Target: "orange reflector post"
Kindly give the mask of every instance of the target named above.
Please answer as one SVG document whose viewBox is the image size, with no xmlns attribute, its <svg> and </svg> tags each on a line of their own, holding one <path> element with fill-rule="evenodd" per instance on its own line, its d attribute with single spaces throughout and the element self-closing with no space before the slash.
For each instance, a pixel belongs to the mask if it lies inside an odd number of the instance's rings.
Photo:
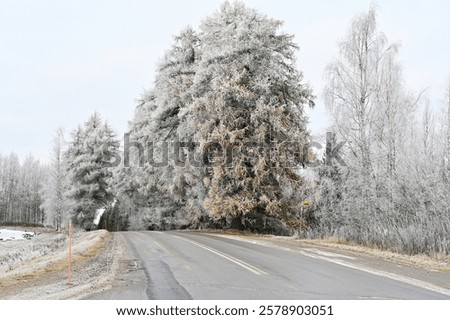
<svg viewBox="0 0 450 320">
<path fill-rule="evenodd" d="M 68 277 L 67 284 L 69 285 L 71 284 L 71 280 L 72 262 L 72 226 L 71 222 L 69 222 L 68 233 Z"/>
</svg>

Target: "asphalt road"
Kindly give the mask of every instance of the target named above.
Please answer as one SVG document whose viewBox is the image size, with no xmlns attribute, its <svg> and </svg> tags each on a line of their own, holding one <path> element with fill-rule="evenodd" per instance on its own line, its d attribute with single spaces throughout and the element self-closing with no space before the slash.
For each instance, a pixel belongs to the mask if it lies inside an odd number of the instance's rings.
<svg viewBox="0 0 450 320">
<path fill-rule="evenodd" d="M 215 235 L 193 232 L 124 232 L 120 234 L 128 245 L 126 264 L 127 270 L 116 279 L 114 288 L 91 296 L 88 299 L 251 299 L 440 299 L 450 299 L 450 274 L 421 270 L 364 257 L 340 253 L 327 249 L 307 246 L 296 243 L 289 243 L 246 237 Z"/>
</svg>

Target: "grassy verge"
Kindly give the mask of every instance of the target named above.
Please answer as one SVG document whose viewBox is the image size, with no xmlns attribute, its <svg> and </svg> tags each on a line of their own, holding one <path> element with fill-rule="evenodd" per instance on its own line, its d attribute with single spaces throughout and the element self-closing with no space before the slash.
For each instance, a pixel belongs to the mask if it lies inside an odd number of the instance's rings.
<svg viewBox="0 0 450 320">
<path fill-rule="evenodd" d="M 59 250 L 27 261 L 13 270 L 9 273 L 0 278 L 0 288 L 5 288 L 37 280 L 49 274 L 65 270 L 68 268 L 67 245 Z M 102 230 L 87 233 L 82 233 L 75 239 L 72 251 L 73 252 L 72 261 L 74 267 L 84 263 L 100 254 L 105 247 L 110 233 Z"/>
<path fill-rule="evenodd" d="M 340 250 L 384 259 L 393 262 L 400 263 L 416 267 L 444 272 L 450 272 L 450 257 L 446 255 L 434 254 L 429 255 L 421 254 L 412 255 L 404 254 L 388 250 L 384 250 L 376 248 L 364 246 L 358 244 L 342 241 L 344 240 L 333 238 L 326 239 L 310 239 L 306 240 L 302 239 L 293 239 L 301 243 L 326 247 Z"/>
<path fill-rule="evenodd" d="M 209 233 L 245 237 L 256 239 L 266 240 L 283 241 L 291 243 L 295 243 L 302 245 L 317 246 L 335 250 L 378 258 L 393 262 L 424 269 L 450 273 L 450 256 L 446 255 L 436 254 L 427 255 L 423 254 L 410 255 L 377 248 L 364 246 L 359 244 L 348 242 L 342 239 L 335 238 L 315 239 L 301 239 L 295 236 L 289 237 L 250 233 L 232 229 L 228 229 L 226 230 L 205 230 L 201 232 Z"/>
</svg>

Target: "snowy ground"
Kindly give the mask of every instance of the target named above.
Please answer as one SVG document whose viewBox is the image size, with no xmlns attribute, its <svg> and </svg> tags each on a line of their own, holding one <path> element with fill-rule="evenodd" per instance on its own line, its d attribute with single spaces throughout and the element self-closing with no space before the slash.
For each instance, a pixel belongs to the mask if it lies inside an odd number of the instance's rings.
<svg viewBox="0 0 450 320">
<path fill-rule="evenodd" d="M 74 299 L 79 298 L 107 287 L 120 267 L 119 262 L 124 252 L 123 243 L 120 238 L 103 230 L 88 232 L 75 232 L 73 236 L 72 258 L 73 264 L 72 270 L 71 285 L 67 285 L 68 249 L 67 233 L 60 233 L 50 230 L 41 229 L 30 232 L 37 234 L 28 240 L 14 241 L 1 241 L 0 246 L 0 299 Z M 19 230 L 1 233 L 19 239 L 23 231 Z"/>
<path fill-rule="evenodd" d="M 22 240 L 27 239 L 31 239 L 34 235 L 35 237 L 35 232 L 30 232 L 17 230 L 1 229 L 0 230 L 0 241 Z"/>
<path fill-rule="evenodd" d="M 31 260 L 37 257 L 44 256 L 52 252 L 56 252 L 67 246 L 67 240 L 65 235 L 43 229 L 38 229 L 28 233 L 37 234 L 28 240 L 24 240 L 23 236 L 24 232 L 20 230 L 12 230 L 2 229 L 2 236 L 5 240 L 0 243 L 0 274 L 7 273 Z M 7 241 L 10 240 L 20 240 L 21 241 Z"/>
</svg>

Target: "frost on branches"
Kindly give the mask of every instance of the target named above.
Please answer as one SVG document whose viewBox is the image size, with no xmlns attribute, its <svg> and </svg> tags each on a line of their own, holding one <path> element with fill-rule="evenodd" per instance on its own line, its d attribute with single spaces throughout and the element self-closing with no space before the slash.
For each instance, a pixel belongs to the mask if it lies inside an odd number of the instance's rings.
<svg viewBox="0 0 450 320">
<path fill-rule="evenodd" d="M 215 13 L 203 21 L 198 34 L 189 27 L 176 37 L 173 47 L 168 51 L 159 67 L 154 87 L 144 98 L 137 110 L 131 129 L 131 137 L 145 146 L 152 142 L 152 148 L 148 149 L 147 160 L 162 161 L 168 155 L 168 165 L 158 167 L 146 161 L 142 170 L 138 170 L 139 192 L 148 196 L 146 206 L 162 209 L 169 207 L 178 212 L 172 214 L 172 224 L 180 224 L 178 213 L 191 225 L 217 224 L 242 228 L 247 220 L 264 220 L 263 228 L 270 229 L 267 221 L 278 220 L 290 228 L 300 228 L 304 223 L 298 215 L 304 181 L 297 171 L 305 161 L 309 137 L 306 128 L 305 106 L 313 104 L 311 90 L 302 83 L 302 73 L 296 69 L 295 60 L 296 47 L 292 36 L 280 32 L 281 22 L 267 17 L 254 10 L 246 8 L 242 3 L 230 4 L 226 3 Z"/>
<path fill-rule="evenodd" d="M 258 219 L 264 215 L 280 219 L 292 228 L 301 222 L 297 217 L 300 190 L 304 182 L 295 171 L 305 159 L 304 150 L 308 140 L 303 106 L 311 102 L 311 91 L 301 83 L 302 75 L 295 67 L 294 55 L 296 48 L 291 36 L 278 32 L 282 22 L 265 17 L 254 10 L 245 8 L 243 4 L 230 5 L 226 3 L 218 12 L 205 20 L 201 26 L 202 42 L 202 56 L 195 78 L 194 89 L 196 99 L 186 109 L 187 117 L 197 130 L 195 136 L 201 147 L 208 145 L 214 147 L 211 156 L 219 156 L 221 161 L 212 164 L 207 171 L 208 195 L 204 204 L 213 220 L 243 219 L 247 216 Z M 231 161 L 222 161 L 227 151 L 232 153 Z M 282 150 L 293 146 L 296 150 Z M 284 151 L 294 151 L 288 160 L 289 153 Z"/>
<path fill-rule="evenodd" d="M 448 185 L 447 165 L 444 160 L 448 154 L 449 121 L 448 110 L 438 117 L 429 106 L 429 101 L 420 94 L 413 94 L 406 88 L 401 66 L 398 60 L 398 45 L 389 43 L 385 35 L 377 30 L 376 13 L 373 8 L 366 13 L 359 14 L 353 19 L 348 33 L 339 44 L 339 56 L 327 68 L 328 84 L 325 90 L 326 104 L 333 118 L 333 126 L 339 140 L 347 141 L 342 153 L 348 166 L 323 168 L 319 169 L 318 208 L 316 214 L 319 226 L 318 230 L 322 235 L 337 237 L 383 248 L 387 248 L 411 254 L 422 252 L 440 252 L 448 254 L 450 218 L 448 208 L 450 197 Z"/>
<path fill-rule="evenodd" d="M 167 229 L 178 228 L 190 223 L 185 211 L 198 196 L 188 194 L 186 178 L 189 174 L 183 174 L 182 169 L 173 162 L 174 157 L 173 147 L 181 135 L 185 141 L 192 140 L 192 128 L 185 127 L 179 115 L 180 110 L 192 101 L 190 94 L 197 56 L 198 38 L 194 30 L 188 27 L 176 37 L 173 45 L 159 64 L 153 89 L 144 94 L 135 112 L 135 116 L 130 128 L 130 142 L 140 147 L 130 149 L 130 163 L 125 163 L 124 168 L 118 171 L 122 181 L 122 191 L 128 194 L 139 208 L 140 219 L 136 223 L 140 225 L 144 224 L 151 229 Z"/>
<path fill-rule="evenodd" d="M 53 147 L 50 167 L 48 168 L 45 183 L 41 191 L 43 199 L 41 206 L 45 213 L 45 224 L 53 226 L 58 232 L 68 223 L 73 204 L 70 195 L 70 182 L 66 159 L 64 157 L 66 145 L 64 138 L 64 132 L 62 128 L 58 128 L 53 141 Z"/>
<path fill-rule="evenodd" d="M 114 199 L 109 183 L 112 176 L 112 170 L 105 162 L 105 158 L 110 158 L 109 154 L 116 154 L 118 149 L 119 144 L 114 133 L 107 124 L 102 121 L 99 115 L 95 113 L 89 119 L 82 128 L 81 125 L 73 134 L 72 141 L 69 145 L 66 155 L 71 182 L 72 187 L 71 192 L 71 196 L 75 203 L 73 221 L 78 225 L 86 229 L 91 229 L 95 216 L 97 210 L 108 206 Z"/>
</svg>

